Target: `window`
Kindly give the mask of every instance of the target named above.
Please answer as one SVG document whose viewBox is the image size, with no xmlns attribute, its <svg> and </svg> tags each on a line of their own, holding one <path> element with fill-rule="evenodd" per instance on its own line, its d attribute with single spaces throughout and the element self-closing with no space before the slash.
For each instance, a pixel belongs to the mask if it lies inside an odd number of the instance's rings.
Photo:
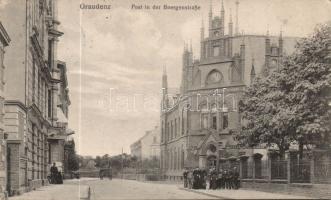
<svg viewBox="0 0 331 200">
<path fill-rule="evenodd" d="M 171 121 L 171 139 L 173 139 L 173 121 Z"/>
<path fill-rule="evenodd" d="M 52 114 L 52 95 L 51 90 L 48 90 L 48 117 L 51 118 Z"/>
<path fill-rule="evenodd" d="M 53 45 L 52 40 L 48 40 L 48 64 L 49 66 L 47 67 L 51 68 L 52 66 L 52 49 Z"/>
<path fill-rule="evenodd" d="M 224 129 L 228 128 L 228 113 L 223 113 L 223 129 Z"/>
<path fill-rule="evenodd" d="M 215 57 L 220 55 L 220 47 L 218 46 L 214 46 L 213 49 L 213 56 Z"/>
<path fill-rule="evenodd" d="M 36 63 L 34 58 L 32 61 L 32 102 L 35 102 L 35 91 L 36 79 L 35 81 L 36 73 Z"/>
<path fill-rule="evenodd" d="M 201 119 L 201 128 L 204 129 L 208 128 L 208 114 L 202 114 Z"/>
<path fill-rule="evenodd" d="M 177 136 L 177 119 L 175 119 L 174 132 L 174 138 L 178 137 Z"/>
<path fill-rule="evenodd" d="M 206 80 L 206 84 L 212 84 L 222 82 L 223 78 L 223 75 L 217 70 L 212 70 L 208 75 Z"/>
<path fill-rule="evenodd" d="M 217 118 L 215 114 L 212 118 L 212 128 L 216 130 L 217 130 Z"/>
</svg>

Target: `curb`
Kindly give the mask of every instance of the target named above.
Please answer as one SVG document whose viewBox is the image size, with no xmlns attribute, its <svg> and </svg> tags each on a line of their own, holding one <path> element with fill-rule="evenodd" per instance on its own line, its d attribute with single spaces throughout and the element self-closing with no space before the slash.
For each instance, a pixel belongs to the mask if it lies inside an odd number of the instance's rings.
<svg viewBox="0 0 331 200">
<path fill-rule="evenodd" d="M 210 194 L 196 190 L 192 189 L 190 189 L 179 187 L 180 190 L 183 190 L 195 193 L 204 195 L 216 198 L 229 199 L 235 199 L 233 198 L 232 198 L 221 196 Z"/>
</svg>

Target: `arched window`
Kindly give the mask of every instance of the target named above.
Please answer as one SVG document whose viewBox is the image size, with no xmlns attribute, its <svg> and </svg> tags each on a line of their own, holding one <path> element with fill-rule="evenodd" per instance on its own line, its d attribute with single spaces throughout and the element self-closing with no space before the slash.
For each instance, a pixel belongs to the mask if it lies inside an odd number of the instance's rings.
<svg viewBox="0 0 331 200">
<path fill-rule="evenodd" d="M 206 82 L 207 85 L 212 84 L 219 83 L 223 81 L 223 76 L 221 72 L 217 70 L 213 69 L 215 70 L 213 70 L 207 75 Z"/>
</svg>

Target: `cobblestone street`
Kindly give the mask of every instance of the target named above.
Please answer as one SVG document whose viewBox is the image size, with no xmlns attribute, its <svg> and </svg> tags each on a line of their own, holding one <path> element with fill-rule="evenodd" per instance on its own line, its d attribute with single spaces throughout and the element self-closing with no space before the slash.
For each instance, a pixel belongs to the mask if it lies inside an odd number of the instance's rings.
<svg viewBox="0 0 331 200">
<path fill-rule="evenodd" d="M 90 186 L 91 193 L 90 200 L 128 199 L 267 199 L 308 199 L 308 197 L 273 193 L 265 192 L 261 192 L 253 190 L 246 190 L 242 189 L 234 191 L 232 190 L 193 190 L 183 189 L 181 185 L 177 184 L 170 184 L 166 182 L 141 182 L 137 181 L 116 179 L 110 180 L 106 179 L 102 180 L 96 179 L 84 179 L 79 180 L 78 179 L 66 181 L 63 185 L 52 185 L 40 188 L 35 191 L 28 192 L 20 196 L 10 197 L 9 200 L 73 200 L 88 199 L 88 189 Z"/>
</svg>

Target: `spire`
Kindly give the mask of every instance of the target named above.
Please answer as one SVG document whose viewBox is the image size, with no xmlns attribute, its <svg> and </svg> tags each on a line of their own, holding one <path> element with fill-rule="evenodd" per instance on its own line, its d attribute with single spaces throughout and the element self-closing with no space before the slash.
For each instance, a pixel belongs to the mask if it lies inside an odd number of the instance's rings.
<svg viewBox="0 0 331 200">
<path fill-rule="evenodd" d="M 213 18 L 212 11 L 212 0 L 210 0 L 210 4 L 209 19 L 209 36 L 211 36 L 212 22 L 212 16 Z"/>
<path fill-rule="evenodd" d="M 255 70 L 254 64 L 255 60 L 253 56 L 252 61 L 251 73 L 251 77 L 253 74 L 255 76 L 256 75 Z"/>
<path fill-rule="evenodd" d="M 267 24 L 267 33 L 266 34 L 268 38 L 269 36 L 269 24 Z"/>
<path fill-rule="evenodd" d="M 250 76 L 251 76 L 251 81 L 250 79 L 251 83 L 254 81 L 256 75 L 255 71 L 254 62 L 254 56 L 252 59 L 252 64 Z"/>
<path fill-rule="evenodd" d="M 204 39 L 204 24 L 203 17 L 201 23 L 200 35 L 201 37 L 200 36 L 201 43 Z"/>
<path fill-rule="evenodd" d="M 162 83 L 162 87 L 165 91 L 163 92 L 166 92 L 167 86 L 167 76 L 166 65 L 164 65 L 163 68 Z"/>
<path fill-rule="evenodd" d="M 278 44 L 279 46 L 279 56 L 282 57 L 283 55 L 283 43 L 282 30 L 282 26 L 281 28 L 279 38 Z"/>
<path fill-rule="evenodd" d="M 232 15 L 232 11 L 230 8 L 230 13 L 229 22 L 228 27 L 229 25 L 229 29 L 228 32 L 229 30 L 229 35 L 232 36 L 233 34 L 233 30 Z"/>
<path fill-rule="evenodd" d="M 239 33 L 238 17 L 238 11 L 239 5 L 239 1 L 238 0 L 234 3 L 236 3 L 236 20 L 235 24 L 236 22 L 235 27 L 235 35 L 238 35 Z"/>
<path fill-rule="evenodd" d="M 193 53 L 192 46 L 192 39 L 190 39 L 190 53 Z"/>
</svg>

